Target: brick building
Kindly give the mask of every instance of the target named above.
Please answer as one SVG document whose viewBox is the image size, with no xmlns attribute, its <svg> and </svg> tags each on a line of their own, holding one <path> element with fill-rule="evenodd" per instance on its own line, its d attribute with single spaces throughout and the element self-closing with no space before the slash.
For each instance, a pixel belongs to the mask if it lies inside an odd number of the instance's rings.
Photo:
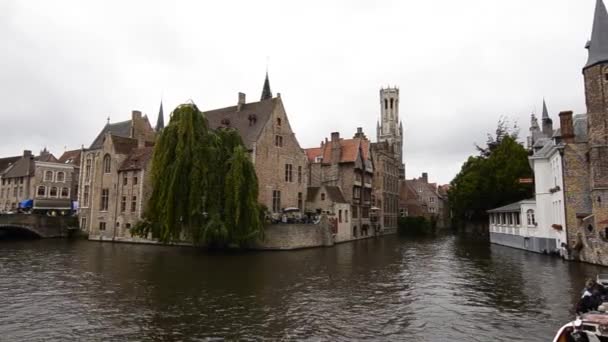
<svg viewBox="0 0 608 342">
<path fill-rule="evenodd" d="M 142 116 L 141 112 L 133 110 L 131 120 L 106 125 L 95 139 L 88 149 L 84 149 L 81 154 L 82 173 L 80 171 L 79 216 L 81 229 L 88 231 L 90 239 L 111 240 L 131 239 L 129 230 L 141 217 L 144 206 L 150 194 L 149 171 L 152 148 L 155 138 L 155 132 L 146 116 Z"/>
<path fill-rule="evenodd" d="M 0 211 L 14 211 L 19 207 L 19 203 L 26 200 L 33 200 L 33 210 L 54 211 L 58 214 L 68 214 L 72 208 L 72 195 L 78 181 L 73 178 L 74 170 L 74 165 L 61 163 L 50 153 L 45 148 L 38 156 L 34 156 L 30 151 L 26 150 L 21 157 L 4 158 L 1 162 L 4 170 L 0 171 Z"/>
<path fill-rule="evenodd" d="M 574 258 L 587 262 L 608 265 L 608 63 L 608 14 L 602 0 L 597 0 L 591 39 L 586 46 L 588 50 L 588 62 L 583 68 L 587 114 L 574 116 L 572 112 L 560 112 L 560 138 L 562 143 L 563 175 L 566 232 L 569 246 Z"/>
<path fill-rule="evenodd" d="M 371 144 L 373 163 L 375 168 L 375 172 L 373 180 L 373 204 L 378 210 L 378 221 L 381 226 L 384 233 L 393 233 L 397 231 L 399 212 L 399 179 L 402 165 L 396 157 L 394 150 L 397 145 L 392 145 L 385 141 Z"/>
<path fill-rule="evenodd" d="M 351 230 L 348 240 L 357 239 L 375 235 L 374 227 L 372 225 L 372 206 L 374 167 L 372 158 L 371 144 L 363 133 L 362 129 L 358 127 L 356 135 L 351 139 L 342 139 L 338 132 L 331 133 L 331 140 L 325 139 L 319 148 L 313 148 L 305 150 L 309 161 L 309 186 L 314 188 L 325 186 L 330 186 L 339 188 L 346 202 L 350 204 L 350 214 L 349 218 Z"/>
<path fill-rule="evenodd" d="M 259 186 L 259 192 L 258 201 L 267 207 L 270 212 L 276 217 L 286 208 L 299 208 L 303 213 L 308 181 L 306 154 L 299 144 L 292 129 L 280 94 L 273 98 L 267 74 L 260 101 L 247 103 L 245 94 L 239 92 L 237 105 L 204 112 L 211 129 L 229 127 L 237 130 L 250 154 L 255 168 Z"/>
<path fill-rule="evenodd" d="M 350 222 L 350 209 L 351 205 L 345 199 L 339 187 L 335 186 L 325 186 L 307 188 L 306 210 L 315 214 L 324 214 L 328 215 L 329 221 L 335 236 L 334 241 L 339 242 L 353 240 Z"/>
<path fill-rule="evenodd" d="M 406 196 L 401 198 L 402 212 L 407 216 L 423 216 L 436 222 L 438 228 L 446 228 L 449 224 L 449 209 L 446 195 L 440 186 L 438 187 L 436 183 L 429 183 L 427 173 L 423 173 L 421 177 L 405 181 L 404 188 L 400 192 L 400 196 Z"/>
</svg>

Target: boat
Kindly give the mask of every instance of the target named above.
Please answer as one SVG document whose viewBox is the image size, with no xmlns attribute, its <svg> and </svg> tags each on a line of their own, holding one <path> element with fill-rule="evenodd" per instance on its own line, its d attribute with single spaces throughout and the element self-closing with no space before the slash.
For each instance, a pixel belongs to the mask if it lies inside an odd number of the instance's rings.
<svg viewBox="0 0 608 342">
<path fill-rule="evenodd" d="M 587 313 L 589 314 L 584 314 L 575 320 L 566 324 L 559 329 L 556 335 L 553 339 L 553 342 L 573 342 L 577 341 L 573 336 L 573 332 L 578 331 L 578 333 L 586 335 L 586 341 L 592 342 L 604 342 L 608 341 L 608 314 L 604 313 Z M 585 339 L 582 339 L 578 341 L 585 341 Z"/>
</svg>

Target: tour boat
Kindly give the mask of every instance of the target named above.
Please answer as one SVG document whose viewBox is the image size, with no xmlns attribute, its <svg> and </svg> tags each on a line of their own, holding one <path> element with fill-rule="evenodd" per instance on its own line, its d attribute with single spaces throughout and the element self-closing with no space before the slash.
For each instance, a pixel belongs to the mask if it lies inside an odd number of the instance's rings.
<svg viewBox="0 0 608 342">
<path fill-rule="evenodd" d="M 571 333 L 578 327 L 587 334 L 588 340 L 592 342 L 595 341 L 608 341 L 608 314 L 602 313 L 590 313 L 581 315 L 577 320 L 568 323 L 561 327 L 554 338 L 552 342 L 569 342 L 573 340 L 570 337 Z"/>
</svg>

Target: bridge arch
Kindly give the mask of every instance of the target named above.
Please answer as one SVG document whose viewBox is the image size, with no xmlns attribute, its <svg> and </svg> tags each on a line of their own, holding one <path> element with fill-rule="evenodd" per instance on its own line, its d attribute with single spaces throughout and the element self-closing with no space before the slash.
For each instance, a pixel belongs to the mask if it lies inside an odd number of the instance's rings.
<svg viewBox="0 0 608 342">
<path fill-rule="evenodd" d="M 46 236 L 35 228 L 31 226 L 26 225 L 12 224 L 0 224 L 0 237 L 3 235 L 17 236 L 21 236 L 35 238 L 43 238 Z"/>
</svg>

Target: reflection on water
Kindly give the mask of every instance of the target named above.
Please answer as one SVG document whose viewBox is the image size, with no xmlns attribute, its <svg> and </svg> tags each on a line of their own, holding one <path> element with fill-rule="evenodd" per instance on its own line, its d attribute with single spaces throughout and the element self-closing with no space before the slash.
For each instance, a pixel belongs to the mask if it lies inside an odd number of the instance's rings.
<svg viewBox="0 0 608 342">
<path fill-rule="evenodd" d="M 594 276 L 602 269 L 591 265 L 563 262 L 558 259 L 497 246 L 465 236 L 446 236 L 435 239 L 411 241 L 393 236 L 344 244 L 331 248 L 284 252 L 209 253 L 197 249 L 61 240 L 13 241 L 0 242 L 0 341 L 30 341 L 42 338 L 54 340 L 151 340 L 174 341 L 223 337 L 231 339 L 279 339 L 352 340 L 359 339 L 433 341 L 548 341 L 560 325 L 572 317 L 572 309 L 586 278 Z"/>
</svg>

